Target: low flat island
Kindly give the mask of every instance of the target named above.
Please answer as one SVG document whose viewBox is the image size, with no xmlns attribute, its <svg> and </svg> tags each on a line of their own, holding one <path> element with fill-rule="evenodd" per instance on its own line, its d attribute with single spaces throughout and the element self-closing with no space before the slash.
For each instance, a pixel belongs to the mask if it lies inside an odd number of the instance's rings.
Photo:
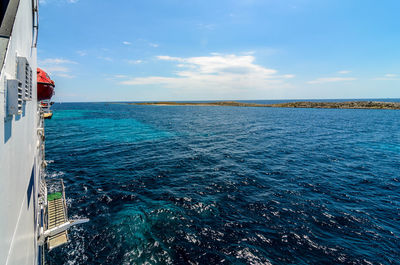
<svg viewBox="0 0 400 265">
<path fill-rule="evenodd" d="M 142 105 L 165 106 L 221 106 L 244 107 L 269 107 L 292 108 L 317 108 L 340 109 L 400 109 L 400 103 L 394 102 L 367 101 L 357 101 L 335 102 L 318 102 L 304 101 L 283 103 L 273 104 L 264 104 L 250 103 L 231 101 L 219 101 L 215 102 L 198 102 L 200 103 L 192 102 L 151 102 L 129 103 L 122 103 L 120 104 L 137 105 Z"/>
</svg>

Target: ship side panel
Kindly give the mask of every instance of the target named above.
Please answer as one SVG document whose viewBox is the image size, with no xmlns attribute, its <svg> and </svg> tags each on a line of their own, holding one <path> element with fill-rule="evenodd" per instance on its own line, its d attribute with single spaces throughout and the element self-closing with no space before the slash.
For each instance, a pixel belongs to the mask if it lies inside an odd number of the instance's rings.
<svg viewBox="0 0 400 265">
<path fill-rule="evenodd" d="M 0 77 L 0 209 L 1 213 L 0 224 L 0 264 L 36 264 L 37 253 L 36 238 L 37 240 L 36 225 L 37 194 L 38 190 L 37 186 L 39 175 L 38 162 L 38 142 L 37 125 L 39 120 L 36 96 L 36 48 L 32 48 L 33 35 L 32 24 L 32 0 L 21 0 L 18 9 L 14 25 L 8 46 L 6 58 Z M 21 115 L 7 116 L 6 109 L 7 96 L 6 79 L 16 79 L 17 55 L 27 58 L 33 73 L 32 100 L 23 102 Z"/>
</svg>

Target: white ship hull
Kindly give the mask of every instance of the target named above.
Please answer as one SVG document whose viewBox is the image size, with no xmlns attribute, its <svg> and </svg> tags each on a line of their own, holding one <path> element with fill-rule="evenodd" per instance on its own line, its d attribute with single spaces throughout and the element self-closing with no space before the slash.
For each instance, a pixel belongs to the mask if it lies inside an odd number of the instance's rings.
<svg viewBox="0 0 400 265">
<path fill-rule="evenodd" d="M 40 104 L 37 99 L 37 18 L 38 0 L 1 0 L 0 5 L 1 22 L 0 33 L 0 187 L 0 264 L 13 265 L 31 265 L 44 263 L 44 249 L 45 245 L 49 251 L 68 242 L 68 236 L 67 229 L 72 226 L 87 222 L 89 219 L 73 220 L 68 219 L 68 215 L 65 197 L 63 180 L 52 180 L 49 187 L 51 191 L 48 195 L 45 175 L 44 112 L 42 108 L 45 104 Z"/>
<path fill-rule="evenodd" d="M 37 54 L 35 45 L 37 32 L 34 24 L 36 24 L 35 8 L 37 8 L 37 1 L 22 0 L 20 1 L 9 1 L 6 14 L 3 18 L 2 25 L 1 50 L 3 62 L 1 66 L 0 83 L 0 222 L 0 264 L 16 265 L 37 264 L 40 258 L 37 241 L 39 228 L 38 207 L 38 198 L 39 182 L 42 174 L 41 169 L 43 151 L 44 145 L 41 137 L 43 124 L 36 99 L 36 82 Z M 31 98 L 26 98 L 22 101 L 21 114 L 9 114 L 10 101 L 9 94 L 12 88 L 8 84 L 8 80 L 16 80 L 18 68 L 17 57 L 26 58 L 32 72 L 31 79 Z M 2 4 L 8 2 L 2 0 Z M 14 8 L 14 12 L 9 8 Z"/>
</svg>

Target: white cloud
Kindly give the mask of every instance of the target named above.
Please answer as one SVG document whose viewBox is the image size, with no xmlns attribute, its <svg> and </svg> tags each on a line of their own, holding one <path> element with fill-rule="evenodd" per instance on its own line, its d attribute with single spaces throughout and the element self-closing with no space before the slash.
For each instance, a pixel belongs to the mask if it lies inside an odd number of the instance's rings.
<svg viewBox="0 0 400 265">
<path fill-rule="evenodd" d="M 375 80 L 389 81 L 394 80 L 400 80 L 399 75 L 397 74 L 393 74 L 387 73 L 389 74 L 385 74 L 383 77 L 379 77 L 372 79 Z"/>
<path fill-rule="evenodd" d="M 53 65 L 66 64 L 76 64 L 78 63 L 70 60 L 59 58 L 46 58 L 48 59 L 41 60 L 40 59 L 39 64 L 47 65 L 49 64 Z"/>
<path fill-rule="evenodd" d="M 247 55 L 254 55 L 255 53 L 255 51 L 245 51 L 247 52 L 243 52 L 240 54 Z"/>
<path fill-rule="evenodd" d="M 105 80 L 114 82 L 115 83 L 117 79 L 119 81 L 124 79 L 129 78 L 128 76 L 123 74 L 119 74 L 111 75 L 105 74 L 104 76 Z"/>
<path fill-rule="evenodd" d="M 120 78 L 118 79 L 123 78 L 127 78 L 127 76 L 125 75 L 118 74 L 120 75 L 115 75 L 112 77 L 116 78 Z"/>
<path fill-rule="evenodd" d="M 357 80 L 357 78 L 351 77 L 346 77 L 348 78 L 342 77 L 324 77 L 322 78 L 318 78 L 314 80 L 310 81 L 309 81 L 306 83 L 313 84 L 319 84 L 326 83 L 339 82 L 352 81 Z"/>
<path fill-rule="evenodd" d="M 44 70 L 50 75 L 62 77 L 67 78 L 71 78 L 75 77 L 74 75 L 70 74 L 71 70 L 70 71 L 70 66 L 71 64 L 75 65 L 79 63 L 67 59 L 59 58 L 46 58 L 48 59 L 41 60 L 38 62 L 38 66 Z"/>
<path fill-rule="evenodd" d="M 160 60 L 173 61 L 178 61 L 182 62 L 185 60 L 182 58 L 177 57 L 165 56 L 156 56 L 156 58 Z"/>
<path fill-rule="evenodd" d="M 131 45 L 133 43 L 126 41 L 121 42 L 125 45 Z"/>
<path fill-rule="evenodd" d="M 391 78 L 396 77 L 399 75 L 395 74 L 386 74 L 385 77 L 393 77 Z"/>
<path fill-rule="evenodd" d="M 45 66 L 45 71 L 49 73 L 65 73 L 70 71 L 68 67 L 62 66 L 47 66 L 46 68 Z"/>
<path fill-rule="evenodd" d="M 282 76 L 283 78 L 290 79 L 295 77 L 295 75 L 291 74 L 286 74 Z"/>
<path fill-rule="evenodd" d="M 96 58 L 110 62 L 114 61 L 113 60 L 111 57 L 107 57 L 99 56 Z"/>
<path fill-rule="evenodd" d="M 149 43 L 149 45 L 154 48 L 160 47 L 159 46 L 159 44 L 153 43 Z"/>
<path fill-rule="evenodd" d="M 67 78 L 71 79 L 72 78 L 76 78 L 74 77 L 76 76 L 65 73 L 56 73 L 55 75 L 60 77 Z"/>
<path fill-rule="evenodd" d="M 216 27 L 216 25 L 214 24 L 199 23 L 198 25 L 197 23 L 197 27 L 201 30 L 206 30 L 211 31 L 215 29 Z"/>
<path fill-rule="evenodd" d="M 80 0 L 39 0 L 39 4 L 44 5 L 51 3 L 57 3 L 64 2 L 73 4 L 78 2 Z"/>
<path fill-rule="evenodd" d="M 129 64 L 140 64 L 144 62 L 141 60 L 127 60 L 126 62 Z"/>
<path fill-rule="evenodd" d="M 270 89 L 290 86 L 285 82 L 289 79 L 295 77 L 292 75 L 278 75 L 277 70 L 266 68 L 260 65 L 255 64 L 255 57 L 251 55 L 246 55 L 240 56 L 232 54 L 228 55 L 216 54 L 214 53 L 209 56 L 182 58 L 183 57 L 160 56 L 155 57 L 159 60 L 164 61 L 175 62 L 179 70 L 173 73 L 173 76 L 157 76 L 137 77 L 120 82 L 125 85 L 157 85 L 168 88 L 188 91 L 189 90 L 194 91 L 212 96 L 218 94 L 225 94 L 228 99 L 231 94 L 228 93 L 234 91 L 237 96 L 239 92 L 242 94 L 250 91 L 259 90 L 265 91 Z"/>
<path fill-rule="evenodd" d="M 346 70 L 342 70 L 337 72 L 340 74 L 348 74 L 352 72 L 347 70 Z"/>
<path fill-rule="evenodd" d="M 81 56 L 86 56 L 87 54 L 87 52 L 85 51 L 80 50 L 76 52 L 78 53 L 77 54 Z"/>
</svg>

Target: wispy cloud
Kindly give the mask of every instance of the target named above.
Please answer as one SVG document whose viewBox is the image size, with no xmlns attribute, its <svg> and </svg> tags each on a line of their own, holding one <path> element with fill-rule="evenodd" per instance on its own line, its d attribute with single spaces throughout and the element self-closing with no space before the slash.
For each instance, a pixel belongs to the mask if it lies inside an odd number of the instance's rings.
<svg viewBox="0 0 400 265">
<path fill-rule="evenodd" d="M 351 73 L 351 71 L 346 70 L 342 70 L 337 72 L 340 74 L 344 74 L 343 75 Z"/>
<path fill-rule="evenodd" d="M 328 83 L 339 82 L 352 81 L 357 80 L 357 78 L 351 77 L 324 77 L 322 78 L 318 78 L 314 80 L 309 81 L 306 83 L 313 84 L 317 84 Z"/>
<path fill-rule="evenodd" d="M 133 43 L 126 41 L 121 42 L 125 45 L 131 45 Z"/>
<path fill-rule="evenodd" d="M 126 75 L 120 74 L 116 74 L 114 75 L 106 75 L 105 80 L 116 82 L 114 81 L 118 80 L 125 79 L 129 77 Z"/>
<path fill-rule="evenodd" d="M 395 77 L 399 77 L 398 76 L 397 74 L 386 74 L 385 77 L 393 77 L 391 78 Z"/>
<path fill-rule="evenodd" d="M 75 76 L 71 74 L 70 64 L 74 64 L 72 65 L 78 64 L 77 62 L 66 59 L 60 58 L 46 58 L 48 59 L 40 60 L 38 63 L 39 67 L 43 68 L 48 74 L 61 77 L 68 78 L 74 78 Z"/>
<path fill-rule="evenodd" d="M 46 58 L 48 59 L 41 60 L 40 59 L 39 64 L 46 65 L 50 64 L 54 65 L 67 64 L 77 64 L 77 62 L 66 59 L 60 58 Z"/>
<path fill-rule="evenodd" d="M 383 77 L 379 77 L 372 79 L 375 80 L 389 81 L 394 80 L 400 80 L 400 76 L 397 74 L 387 73 L 389 74 L 385 74 Z"/>
<path fill-rule="evenodd" d="M 161 60 L 170 61 L 174 61 L 183 62 L 186 60 L 183 58 L 175 57 L 167 56 L 161 55 L 163 56 L 156 56 L 157 59 Z"/>
<path fill-rule="evenodd" d="M 127 60 L 125 61 L 129 64 L 140 64 L 144 62 L 141 60 Z"/>
<path fill-rule="evenodd" d="M 214 24 L 198 23 L 200 24 L 197 24 L 198 29 L 202 30 L 206 30 L 211 31 L 215 29 L 216 27 L 216 25 Z"/>
<path fill-rule="evenodd" d="M 159 46 L 159 44 L 153 43 L 149 43 L 149 45 L 154 48 L 160 47 Z"/>
<path fill-rule="evenodd" d="M 76 76 L 66 73 L 59 73 L 61 72 L 55 74 L 55 75 L 60 77 L 67 78 L 71 79 L 76 77 Z"/>
<path fill-rule="evenodd" d="M 39 0 L 39 4 L 44 5 L 51 3 L 59 3 L 61 2 L 73 4 L 78 2 L 80 0 Z"/>
<path fill-rule="evenodd" d="M 117 78 L 128 78 L 126 77 L 128 76 L 124 75 L 118 74 L 120 75 L 115 75 L 112 77 Z"/>
<path fill-rule="evenodd" d="M 190 90 L 196 90 L 204 94 L 214 95 L 223 93 L 227 94 L 231 91 L 246 93 L 246 91 L 259 90 L 265 90 L 282 86 L 287 86 L 286 80 L 294 77 L 294 75 L 278 75 L 277 70 L 264 67 L 255 63 L 255 57 L 251 55 L 243 55 L 243 56 L 232 54 L 226 55 L 213 53 L 209 56 L 182 58 L 184 57 L 175 57 L 164 55 L 155 57 L 161 61 L 174 62 L 179 70 L 171 74 L 171 76 L 155 76 L 137 77 L 120 82 L 125 85 L 157 85 L 168 88 Z"/>
<path fill-rule="evenodd" d="M 111 62 L 114 60 L 110 57 L 103 56 L 99 56 L 96 58 L 110 62 Z"/>
<path fill-rule="evenodd" d="M 87 52 L 82 50 L 80 50 L 76 51 L 77 54 L 81 56 L 86 56 L 87 54 Z"/>
<path fill-rule="evenodd" d="M 70 71 L 68 67 L 55 65 L 44 65 L 44 70 L 50 74 L 55 73 L 65 73 Z"/>
</svg>

